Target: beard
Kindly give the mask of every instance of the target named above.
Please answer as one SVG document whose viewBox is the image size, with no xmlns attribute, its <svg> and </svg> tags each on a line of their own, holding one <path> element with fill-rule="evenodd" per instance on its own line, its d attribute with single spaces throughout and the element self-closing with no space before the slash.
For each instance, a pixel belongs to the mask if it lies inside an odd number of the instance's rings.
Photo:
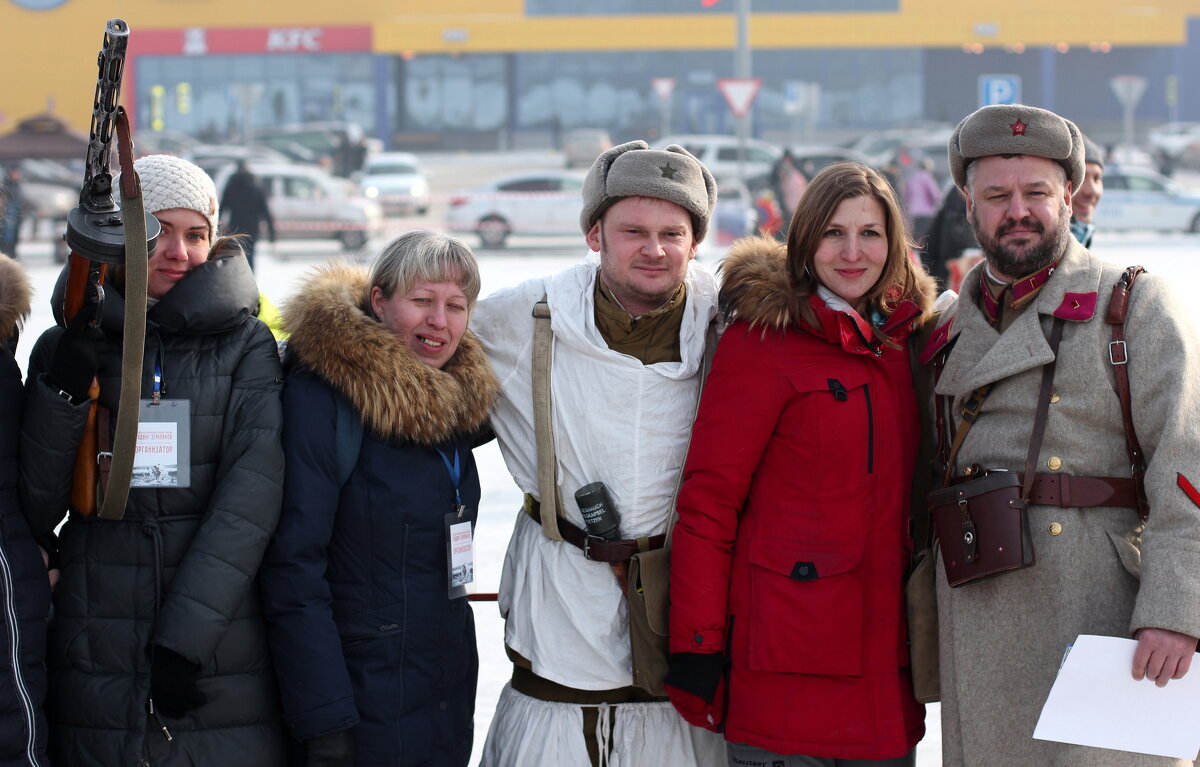
<svg viewBox="0 0 1200 767">
<path fill-rule="evenodd" d="M 971 223 L 982 252 L 992 268 L 1002 275 L 1016 279 L 1037 271 L 1054 262 L 1064 254 L 1070 239 L 1070 212 L 1065 203 L 1060 206 L 1058 219 L 1050 230 L 1032 217 L 1027 217 L 1019 221 L 1007 220 L 997 228 L 994 234 L 983 232 L 972 214 Z M 1023 245 L 1005 245 L 1000 241 L 1003 236 L 1017 227 L 1032 229 L 1040 236 L 1033 242 Z"/>
</svg>

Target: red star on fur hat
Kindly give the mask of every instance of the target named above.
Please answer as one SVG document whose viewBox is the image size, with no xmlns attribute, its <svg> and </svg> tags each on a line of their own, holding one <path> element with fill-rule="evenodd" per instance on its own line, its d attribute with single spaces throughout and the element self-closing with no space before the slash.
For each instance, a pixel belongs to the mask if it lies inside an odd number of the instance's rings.
<svg viewBox="0 0 1200 767">
<path fill-rule="evenodd" d="M 1011 128 L 1013 136 L 1021 135 L 1025 135 L 1027 126 L 1019 119 L 1008 127 Z"/>
</svg>

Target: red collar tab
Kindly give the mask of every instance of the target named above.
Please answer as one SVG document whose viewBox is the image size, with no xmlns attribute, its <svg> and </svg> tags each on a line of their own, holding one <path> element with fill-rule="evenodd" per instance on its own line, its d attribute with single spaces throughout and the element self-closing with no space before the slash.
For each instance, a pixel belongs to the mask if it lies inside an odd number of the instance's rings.
<svg viewBox="0 0 1200 767">
<path fill-rule="evenodd" d="M 946 345 L 949 340 L 951 330 L 955 318 L 951 317 L 947 322 L 935 329 L 920 355 L 918 360 L 922 364 L 926 364 Z"/>
<path fill-rule="evenodd" d="M 1177 483 L 1180 488 L 1191 501 L 1198 507 L 1200 507 L 1200 493 L 1182 473 L 1177 473 Z"/>
<path fill-rule="evenodd" d="M 1054 316 L 1067 320 L 1076 321 L 1085 321 L 1091 319 L 1094 314 L 1098 297 L 1096 292 L 1082 293 L 1067 292 L 1058 308 L 1053 312 Z"/>
<path fill-rule="evenodd" d="M 1010 287 L 1012 296 L 1011 308 L 1018 308 L 1028 302 L 1052 276 L 1059 262 L 1056 261 L 1034 273 L 1013 282 Z"/>
<path fill-rule="evenodd" d="M 994 325 L 998 322 L 1000 314 L 1000 305 L 999 301 L 993 294 L 989 283 L 989 278 L 985 275 L 980 282 L 983 309 L 991 324 Z"/>
<path fill-rule="evenodd" d="M 1018 118 L 1015 122 L 1009 125 L 1012 131 L 1012 136 L 1022 136 L 1026 135 L 1027 125 Z"/>
<path fill-rule="evenodd" d="M 892 312 L 884 322 L 880 329 L 886 336 L 891 337 L 911 324 L 921 313 L 920 307 L 912 301 L 905 300 L 895 306 Z"/>
</svg>

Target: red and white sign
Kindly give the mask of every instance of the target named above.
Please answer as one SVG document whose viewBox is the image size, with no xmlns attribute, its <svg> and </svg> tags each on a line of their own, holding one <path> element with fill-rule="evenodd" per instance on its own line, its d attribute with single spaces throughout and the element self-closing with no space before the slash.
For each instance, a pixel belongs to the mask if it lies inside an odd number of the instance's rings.
<svg viewBox="0 0 1200 767">
<path fill-rule="evenodd" d="M 729 107 L 735 116 L 740 119 L 747 115 L 754 100 L 761 87 L 762 82 L 761 78 L 726 78 L 717 80 L 717 84 Z"/>
<path fill-rule="evenodd" d="M 652 78 L 651 82 L 654 90 L 660 100 L 665 102 L 671 98 L 676 82 L 675 78 L 662 77 L 664 78 Z"/>
<path fill-rule="evenodd" d="M 372 30 L 371 26 L 281 26 L 276 27 L 220 28 L 205 28 L 201 27 L 139 30 L 137 36 L 130 39 L 130 55 L 190 55 L 256 53 L 294 53 L 371 51 L 373 47 Z"/>
</svg>

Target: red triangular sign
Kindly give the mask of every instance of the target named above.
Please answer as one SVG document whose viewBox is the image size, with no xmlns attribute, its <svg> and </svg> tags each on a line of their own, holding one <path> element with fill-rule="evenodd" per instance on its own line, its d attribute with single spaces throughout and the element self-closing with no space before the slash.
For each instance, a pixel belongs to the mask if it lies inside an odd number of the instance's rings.
<svg viewBox="0 0 1200 767">
<path fill-rule="evenodd" d="M 763 82 L 760 78 L 727 78 L 718 80 L 717 84 L 735 117 L 741 118 L 746 116 Z"/>
</svg>

